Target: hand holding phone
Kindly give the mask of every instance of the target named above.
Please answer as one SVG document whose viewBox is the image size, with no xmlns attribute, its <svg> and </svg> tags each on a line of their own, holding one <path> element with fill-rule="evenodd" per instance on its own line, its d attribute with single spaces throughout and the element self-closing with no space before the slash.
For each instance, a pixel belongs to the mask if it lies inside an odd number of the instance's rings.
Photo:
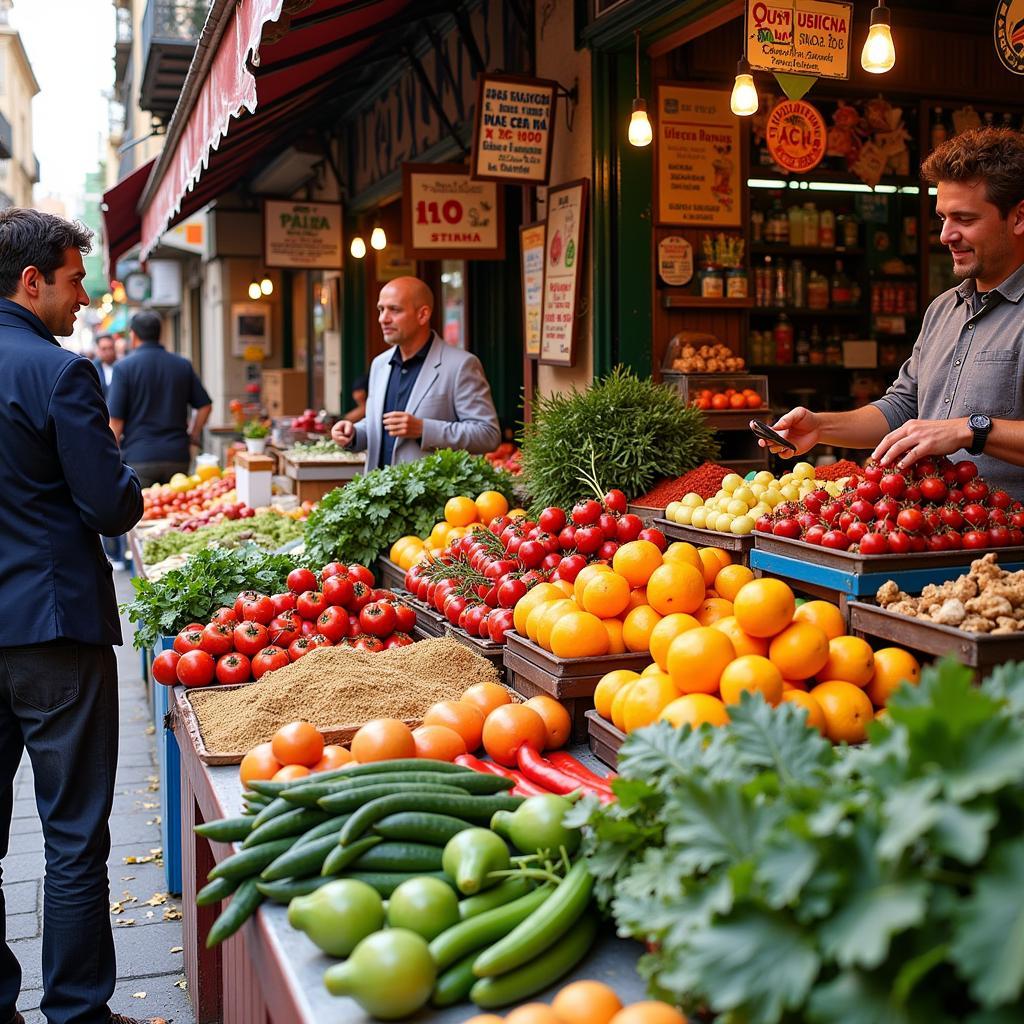
<svg viewBox="0 0 1024 1024">
<path fill-rule="evenodd" d="M 777 431 L 761 421 L 754 419 L 749 424 L 751 431 L 769 447 L 788 450 L 794 453 L 797 451 L 796 446 Z"/>
</svg>

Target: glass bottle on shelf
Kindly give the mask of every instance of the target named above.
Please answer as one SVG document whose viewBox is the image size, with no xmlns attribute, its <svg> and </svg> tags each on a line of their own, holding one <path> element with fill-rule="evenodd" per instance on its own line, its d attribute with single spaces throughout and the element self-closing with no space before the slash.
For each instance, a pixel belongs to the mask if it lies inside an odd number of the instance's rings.
<svg viewBox="0 0 1024 1024">
<path fill-rule="evenodd" d="M 772 277 L 772 259 L 771 255 L 766 255 L 762 264 L 755 266 L 755 304 L 759 307 L 768 307 L 771 303 Z"/>
<path fill-rule="evenodd" d="M 808 202 L 803 205 L 803 225 L 804 245 L 817 246 L 819 235 L 819 226 L 820 220 L 818 210 L 814 202 Z"/>
<path fill-rule="evenodd" d="M 829 305 L 829 287 L 828 282 L 824 275 L 813 269 L 809 276 L 806 291 L 806 302 L 809 309 L 820 311 L 827 310 Z"/>
<path fill-rule="evenodd" d="M 798 365 L 808 365 L 810 362 L 810 356 L 811 346 L 806 331 L 801 331 L 796 341 L 794 349 L 795 363 Z"/>
<path fill-rule="evenodd" d="M 783 312 L 777 320 L 772 333 L 775 351 L 775 362 L 780 365 L 790 365 L 793 361 L 793 352 L 794 344 L 793 327 L 788 317 Z"/>
<path fill-rule="evenodd" d="M 789 285 L 790 304 L 796 308 L 803 308 L 806 304 L 806 273 L 804 265 L 801 260 L 795 259 L 790 263 Z"/>
<path fill-rule="evenodd" d="M 819 229 L 817 243 L 820 247 L 830 249 L 835 248 L 836 236 L 836 225 L 835 216 L 832 210 L 828 209 L 823 209 L 820 215 L 819 222 Z"/>
<path fill-rule="evenodd" d="M 917 230 L 918 221 L 916 216 L 906 216 L 902 218 L 902 228 L 900 242 L 900 251 L 901 255 L 915 255 L 918 247 Z"/>
<path fill-rule="evenodd" d="M 787 212 L 788 230 L 788 244 L 792 246 L 800 246 L 809 244 L 805 237 L 803 212 L 798 204 L 794 204 L 789 207 Z"/>
<path fill-rule="evenodd" d="M 859 239 L 859 221 L 855 213 L 846 213 L 843 222 L 843 243 L 846 248 L 854 248 L 858 245 Z"/>
<path fill-rule="evenodd" d="M 751 239 L 753 243 L 762 243 L 764 240 L 765 215 L 760 209 L 756 209 L 751 212 Z"/>
<path fill-rule="evenodd" d="M 786 262 L 780 259 L 775 262 L 773 274 L 772 291 L 772 305 L 776 307 L 784 307 L 789 304 L 788 279 Z"/>
<path fill-rule="evenodd" d="M 842 346 L 838 330 L 834 327 L 827 338 L 825 350 L 825 361 L 827 365 L 836 366 L 841 366 L 843 362 L 842 355 Z"/>
<path fill-rule="evenodd" d="M 853 303 L 853 293 L 850 280 L 844 272 L 842 260 L 836 260 L 835 269 L 831 279 L 831 302 L 834 307 L 850 307 Z"/>
<path fill-rule="evenodd" d="M 788 242 L 788 221 L 780 199 L 775 197 L 769 217 L 769 229 L 768 241 L 779 244 L 784 244 Z"/>
<path fill-rule="evenodd" d="M 809 361 L 811 365 L 823 365 L 825 362 L 825 349 L 823 340 L 817 323 L 812 325 L 809 339 L 810 345 Z"/>
<path fill-rule="evenodd" d="M 933 111 L 930 133 L 930 139 L 931 149 L 934 150 L 946 140 L 948 136 L 947 129 L 943 117 L 943 108 L 940 106 L 936 106 Z"/>
</svg>

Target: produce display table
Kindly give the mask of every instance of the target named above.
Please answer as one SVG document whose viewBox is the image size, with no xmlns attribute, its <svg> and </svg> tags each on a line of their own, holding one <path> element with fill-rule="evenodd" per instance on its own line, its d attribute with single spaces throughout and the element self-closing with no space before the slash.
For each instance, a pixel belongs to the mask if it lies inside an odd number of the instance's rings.
<svg viewBox="0 0 1024 1024">
<path fill-rule="evenodd" d="M 309 459 L 297 460 L 290 458 L 288 452 L 284 450 L 279 457 L 282 474 L 292 482 L 293 493 L 302 501 L 316 501 L 332 490 L 363 474 L 365 470 L 365 459 L 354 461 L 345 461 L 337 459 Z"/>
<path fill-rule="evenodd" d="M 210 869 L 233 851 L 227 844 L 213 843 L 192 833 L 193 825 L 242 812 L 242 799 L 237 766 L 213 767 L 202 764 L 184 727 L 181 713 L 171 716 L 181 752 L 184 960 L 189 994 L 197 1024 L 220 1021 L 224 1024 L 309 1024 L 368 1024 L 372 1019 L 353 1000 L 329 996 L 321 981 L 325 970 L 334 961 L 321 953 L 307 937 L 288 926 L 285 906 L 266 903 L 233 937 L 211 951 L 205 948 L 206 937 L 221 908 L 217 905 L 197 909 L 194 898 Z M 585 961 L 548 991 L 531 998 L 549 1000 L 561 985 L 583 978 L 598 978 L 613 986 L 625 1004 L 644 998 L 644 985 L 635 968 L 642 949 L 638 944 L 614 938 L 614 927 L 610 922 Z M 444 1010 L 424 1009 L 414 1019 L 422 1024 L 459 1024 L 475 1013 L 472 1004 L 462 1003 Z M 598 767 L 586 749 L 573 749 L 573 754 L 592 767 Z M 184 688 L 175 687 L 175 709 L 179 708 Z"/>
<path fill-rule="evenodd" d="M 588 738 L 589 748 L 597 758 L 612 769 L 616 768 L 618 751 L 627 735 L 601 716 L 595 708 L 585 712 L 588 728 Z"/>
</svg>

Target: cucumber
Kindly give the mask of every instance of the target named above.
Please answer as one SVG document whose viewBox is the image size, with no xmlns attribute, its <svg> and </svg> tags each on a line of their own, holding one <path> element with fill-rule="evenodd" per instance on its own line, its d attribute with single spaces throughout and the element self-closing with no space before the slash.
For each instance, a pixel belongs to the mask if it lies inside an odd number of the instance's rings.
<svg viewBox="0 0 1024 1024">
<path fill-rule="evenodd" d="M 507 973 L 478 980 L 471 989 L 470 998 L 482 1009 L 492 1009 L 520 1002 L 547 988 L 571 970 L 583 959 L 593 942 L 597 932 L 597 914 L 588 911 L 561 940 L 530 961 Z"/>
<path fill-rule="evenodd" d="M 296 786 L 294 780 L 279 782 L 268 780 L 250 780 L 247 784 L 249 788 L 259 794 L 273 798 L 279 796 L 284 790 Z M 352 773 L 353 769 L 347 771 L 343 768 L 316 773 L 306 777 L 309 782 L 326 782 Z"/>
<path fill-rule="evenodd" d="M 297 843 L 273 861 L 262 870 L 260 878 L 266 881 L 274 881 L 291 878 L 298 879 L 320 874 L 324 861 L 333 850 L 339 849 L 336 832 L 301 845 Z"/>
<path fill-rule="evenodd" d="M 333 850 L 328 853 L 322 865 L 320 872 L 322 876 L 337 876 L 347 867 L 381 841 L 378 836 L 368 836 L 346 847 L 342 847 L 335 842 Z"/>
<path fill-rule="evenodd" d="M 293 809 L 293 805 L 279 796 L 268 802 L 258 813 L 253 823 L 253 829 L 258 828 L 270 820 L 287 812 Z"/>
<path fill-rule="evenodd" d="M 259 805 L 265 805 L 270 802 L 271 797 L 247 788 L 242 794 L 243 800 L 250 804 Z"/>
<path fill-rule="evenodd" d="M 333 816 L 326 812 L 311 808 L 295 808 L 290 806 L 286 812 L 267 821 L 261 825 L 257 824 L 242 844 L 243 850 L 270 841 L 290 837 L 297 837 L 312 828 L 332 819 Z"/>
<path fill-rule="evenodd" d="M 257 875 L 275 859 L 292 847 L 294 840 L 288 838 L 261 844 L 258 846 L 242 850 L 218 863 L 208 874 L 208 880 L 219 878 L 244 879 Z"/>
<path fill-rule="evenodd" d="M 390 840 L 402 840 L 432 843 L 441 846 L 459 832 L 475 826 L 470 823 L 449 815 L 410 811 L 391 814 L 377 822 L 373 827 L 373 831 Z"/>
<path fill-rule="evenodd" d="M 381 819 L 393 813 L 408 811 L 422 811 L 453 816 L 471 821 L 489 822 L 491 815 L 498 810 L 515 810 L 522 802 L 522 798 L 501 794 L 489 796 L 475 796 L 462 793 L 440 792 L 426 792 L 420 787 L 416 792 L 384 794 L 358 808 L 342 828 L 340 836 L 341 845 L 346 845 L 359 837 Z"/>
<path fill-rule="evenodd" d="M 287 905 L 295 897 L 309 894 L 329 882 L 336 880 L 338 876 L 328 877 L 315 876 L 299 879 L 290 878 L 272 881 L 260 880 L 256 882 L 257 890 L 268 899 L 275 903 Z"/>
<path fill-rule="evenodd" d="M 218 917 L 207 935 L 206 946 L 209 950 L 235 933 L 256 910 L 265 898 L 256 888 L 256 879 L 249 878 L 240 885 L 227 906 Z"/>
<path fill-rule="evenodd" d="M 386 784 L 352 788 L 322 797 L 318 802 L 320 808 L 334 814 L 354 811 L 380 797 L 402 792 L 413 793 L 445 793 L 460 796 L 465 794 L 458 787 L 437 783 L 417 783 L 394 782 Z"/>
<path fill-rule="evenodd" d="M 373 888 L 383 897 L 390 897 L 398 886 L 409 879 L 424 877 L 437 878 L 454 888 L 454 881 L 443 872 L 348 872 L 345 877 L 365 882 Z"/>
<path fill-rule="evenodd" d="M 208 883 L 196 894 L 195 901 L 197 906 L 201 907 L 218 903 L 234 893 L 239 884 L 236 880 L 220 878 Z"/>
<path fill-rule="evenodd" d="M 325 782 L 311 782 L 303 781 L 284 791 L 281 795 L 295 805 L 308 806 L 317 806 L 320 798 L 357 789 L 396 783 L 409 784 L 439 784 L 455 786 L 465 790 L 467 783 L 474 786 L 470 779 L 477 777 L 477 773 L 470 773 L 470 776 L 444 775 L 434 772 L 404 771 L 406 772 L 384 772 L 353 778 L 338 779 Z"/>
<path fill-rule="evenodd" d="M 472 970 L 474 961 L 477 954 L 473 951 L 438 976 L 430 1001 L 433 1006 L 441 1008 L 466 1000 L 477 979 Z"/>
<path fill-rule="evenodd" d="M 534 887 L 528 878 L 521 876 L 513 876 L 506 879 L 498 885 L 460 901 L 459 906 L 460 919 L 466 920 L 505 905 L 529 893 Z"/>
<path fill-rule="evenodd" d="M 379 871 L 392 871 L 409 872 L 442 870 L 442 847 L 413 842 L 382 842 L 361 855 L 353 864 L 353 870 L 374 872 Z M 338 847 L 339 850 L 351 850 L 357 843 L 350 846 Z"/>
<path fill-rule="evenodd" d="M 321 838 L 330 835 L 336 840 L 341 827 L 348 819 L 349 815 L 340 815 L 329 819 L 322 824 L 307 831 L 296 840 L 295 847 L 302 846 Z"/>
<path fill-rule="evenodd" d="M 249 835 L 253 827 L 253 816 L 239 816 L 237 817 L 219 819 L 194 826 L 194 832 L 199 835 L 210 840 L 223 843 L 242 841 Z"/>
</svg>

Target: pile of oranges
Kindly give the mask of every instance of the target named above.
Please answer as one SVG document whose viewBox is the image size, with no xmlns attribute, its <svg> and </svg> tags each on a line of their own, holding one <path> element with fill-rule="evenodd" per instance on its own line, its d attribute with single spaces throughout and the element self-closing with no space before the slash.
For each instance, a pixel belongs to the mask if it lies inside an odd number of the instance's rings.
<svg viewBox="0 0 1024 1024">
<path fill-rule="evenodd" d="M 712 389 L 700 389 L 692 402 L 701 410 L 727 410 L 758 409 L 762 407 L 764 403 L 762 397 L 755 390 L 748 388 L 740 390 L 729 388 L 724 390 Z"/>
<path fill-rule="evenodd" d="M 902 681 L 919 682 L 920 666 L 912 654 L 895 646 L 874 652 L 866 640 L 847 635 L 840 611 L 827 601 L 810 601 L 797 606 L 792 589 L 776 578 L 755 579 L 749 568 L 729 563 L 727 553 L 677 542 L 666 552 L 664 564 L 651 573 L 646 584 L 647 605 L 639 605 L 627 613 L 622 629 L 630 650 L 640 650 L 643 639 L 653 662 L 640 672 L 617 669 L 603 676 L 594 695 L 596 711 L 626 733 L 662 718 L 676 725 L 724 724 L 729 721 L 728 705 L 739 703 L 743 691 L 758 692 L 772 705 L 790 701 L 807 709 L 808 724 L 835 742 L 857 743 L 866 739 L 866 727 Z M 584 599 L 594 583 L 585 582 Z"/>
<path fill-rule="evenodd" d="M 240 777 L 243 784 L 255 779 L 271 779 L 275 781 L 293 781 L 315 772 L 337 769 L 352 760 L 350 752 L 342 746 L 326 743 L 321 732 L 308 722 L 296 721 L 281 727 L 270 741 L 256 745 L 244 757 L 240 766 Z"/>
</svg>

